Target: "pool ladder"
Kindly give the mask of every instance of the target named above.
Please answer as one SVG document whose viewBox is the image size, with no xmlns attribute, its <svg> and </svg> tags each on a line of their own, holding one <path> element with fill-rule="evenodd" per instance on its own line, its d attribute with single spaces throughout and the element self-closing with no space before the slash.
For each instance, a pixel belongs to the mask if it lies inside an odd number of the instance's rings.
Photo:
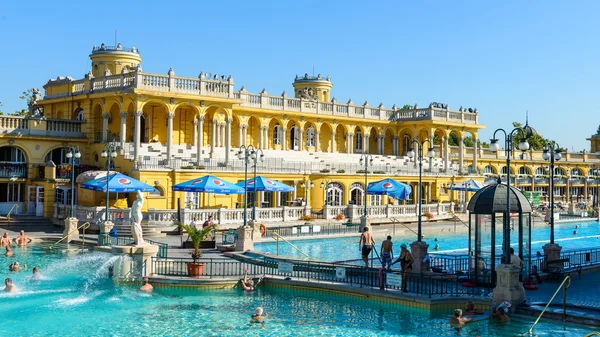
<svg viewBox="0 0 600 337">
<path fill-rule="evenodd" d="M 86 245 L 85 244 L 85 230 L 89 228 L 92 225 L 88 222 L 85 222 L 85 223 L 73 230 L 53 244 L 50 245 L 46 248 L 51 249 L 56 245 L 64 240 L 69 237 L 69 235 L 79 230 L 80 229 L 82 229 L 82 233 L 83 237 L 82 246 Z"/>
<path fill-rule="evenodd" d="M 571 283 L 571 276 L 566 276 L 544 308 L 536 320 L 530 328 L 527 333 L 523 334 L 524 335 L 528 334 L 531 335 L 533 334 L 533 330 L 539 321 L 561 289 L 563 290 L 563 321 L 567 320 L 566 319 L 566 311 L 567 289 Z M 593 336 L 594 333 L 586 335 L 587 336 Z M 600 334 L 596 333 L 596 335 L 600 336 Z"/>
<path fill-rule="evenodd" d="M 310 256 L 291 243 L 280 235 L 272 231 L 271 236 L 275 241 L 276 239 L 276 255 L 279 255 L 279 241 L 280 239 L 285 242 L 293 248 L 299 252 L 306 257 L 310 259 Z"/>
</svg>

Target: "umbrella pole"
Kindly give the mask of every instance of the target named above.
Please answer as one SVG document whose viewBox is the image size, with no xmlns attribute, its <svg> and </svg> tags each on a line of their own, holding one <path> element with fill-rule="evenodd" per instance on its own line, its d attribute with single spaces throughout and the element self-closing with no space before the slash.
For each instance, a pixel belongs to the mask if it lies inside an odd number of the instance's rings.
<svg viewBox="0 0 600 337">
<path fill-rule="evenodd" d="M 180 202 L 180 198 L 178 198 L 177 201 L 177 209 L 178 223 L 181 224 L 181 211 Z M 178 229 L 180 237 L 180 242 L 182 248 L 183 246 L 183 242 L 181 226 L 178 226 Z"/>
</svg>

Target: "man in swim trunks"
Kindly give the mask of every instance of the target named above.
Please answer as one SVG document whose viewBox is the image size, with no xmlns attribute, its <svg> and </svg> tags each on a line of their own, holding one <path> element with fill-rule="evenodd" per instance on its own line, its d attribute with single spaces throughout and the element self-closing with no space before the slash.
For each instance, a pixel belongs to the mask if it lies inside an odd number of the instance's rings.
<svg viewBox="0 0 600 337">
<path fill-rule="evenodd" d="M 32 242 L 32 240 L 30 237 L 26 236 L 23 230 L 20 231 L 20 236 L 15 240 L 16 244 L 21 246 L 25 246 L 28 244 Z"/>
<path fill-rule="evenodd" d="M 359 250 L 362 251 L 362 259 L 365 263 L 365 267 L 368 267 L 369 259 L 368 257 L 371 252 L 373 248 L 373 244 L 375 243 L 371 233 L 369 231 L 369 227 L 364 227 L 363 232 L 361 235 L 359 243 Z"/>
<path fill-rule="evenodd" d="M 387 236 L 387 240 L 383 241 L 381 246 L 381 250 L 382 268 L 386 269 L 386 265 L 388 270 L 392 267 L 391 266 L 393 258 L 393 247 L 392 238 L 391 236 Z"/>
<path fill-rule="evenodd" d="M 5 281 L 5 286 L 4 291 L 7 292 L 12 292 L 16 290 L 15 286 L 13 285 L 12 280 L 11 278 L 6 278 Z"/>
<path fill-rule="evenodd" d="M 0 240 L 0 247 L 2 247 L 9 246 L 11 242 L 10 237 L 9 239 L 8 233 L 5 232 L 1 239 Z"/>
<path fill-rule="evenodd" d="M 402 276 L 402 292 L 408 292 L 407 287 L 408 273 L 412 273 L 412 266 L 414 262 L 414 259 L 408 248 L 406 244 L 401 244 L 401 254 L 398 259 L 394 263 L 393 261 L 392 265 L 401 262 Z"/>
</svg>

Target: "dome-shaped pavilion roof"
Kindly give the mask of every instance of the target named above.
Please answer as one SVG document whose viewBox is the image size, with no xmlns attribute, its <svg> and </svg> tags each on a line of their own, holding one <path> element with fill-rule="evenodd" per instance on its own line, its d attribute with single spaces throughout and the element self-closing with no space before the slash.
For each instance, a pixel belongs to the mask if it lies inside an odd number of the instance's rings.
<svg viewBox="0 0 600 337">
<path fill-rule="evenodd" d="M 489 185 L 476 192 L 470 200 L 467 208 L 471 213 L 480 214 L 506 213 L 507 203 L 507 185 L 499 183 L 495 184 Z M 510 213 L 532 213 L 532 208 L 530 202 L 521 191 L 511 185 L 510 190 Z"/>
</svg>

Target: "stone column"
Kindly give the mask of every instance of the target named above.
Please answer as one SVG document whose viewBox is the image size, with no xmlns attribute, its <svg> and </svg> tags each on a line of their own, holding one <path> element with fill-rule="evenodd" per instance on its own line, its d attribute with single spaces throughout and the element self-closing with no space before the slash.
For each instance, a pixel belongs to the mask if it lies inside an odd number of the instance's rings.
<svg viewBox="0 0 600 337">
<path fill-rule="evenodd" d="M 281 150 L 287 150 L 286 148 L 287 128 L 283 127 L 281 129 L 281 137 L 282 135 L 281 144 Z M 293 147 L 293 144 L 292 145 Z"/>
<path fill-rule="evenodd" d="M 134 112 L 134 161 L 138 161 L 139 151 L 140 147 L 141 129 L 140 131 L 141 125 L 141 117 L 143 113 L 143 111 L 139 110 Z"/>
<path fill-rule="evenodd" d="M 427 155 L 427 153 L 429 150 L 429 148 L 433 148 L 433 136 L 431 136 L 430 135 L 428 145 L 426 150 L 424 147 L 423 151 L 425 152 L 425 156 L 427 156 L 429 163 L 429 171 L 432 172 L 433 168 L 433 158 L 429 158 Z M 434 156 L 435 158 L 435 155 Z"/>
<path fill-rule="evenodd" d="M 428 271 L 428 265 L 423 262 L 427 254 L 429 245 L 425 242 L 421 241 L 422 242 L 416 241 L 410 244 L 410 246 L 414 261 L 413 268 L 413 273 L 420 273 Z"/>
<path fill-rule="evenodd" d="M 331 135 L 331 153 L 337 152 L 335 150 L 335 140 L 336 132 L 332 132 Z"/>
<path fill-rule="evenodd" d="M 126 140 L 126 129 L 127 131 L 126 120 L 128 115 L 127 111 L 124 111 L 120 112 L 121 121 L 120 130 L 120 138 L 121 148 L 125 148 L 124 147 Z"/>
<path fill-rule="evenodd" d="M 168 112 L 167 115 L 168 120 L 167 139 L 167 163 L 171 163 L 172 147 L 172 143 L 173 123 L 173 119 L 176 113 L 172 112 Z"/>
<path fill-rule="evenodd" d="M 477 139 L 474 135 L 473 137 L 473 141 L 474 145 L 473 150 L 473 158 L 472 167 L 472 171 L 476 173 L 477 171 L 477 166 L 478 152 L 478 148 Z"/>
<path fill-rule="evenodd" d="M 239 125 L 238 126 L 238 142 L 237 146 L 239 147 L 239 146 L 243 145 L 243 130 L 244 130 L 241 124 Z"/>
<path fill-rule="evenodd" d="M 193 138 L 193 146 L 197 146 L 197 142 L 198 136 L 197 138 L 198 130 L 198 119 L 194 119 L 193 122 L 193 135 L 192 140 Z"/>
<path fill-rule="evenodd" d="M 268 131 L 269 131 L 267 126 L 264 126 L 263 128 L 264 138 L 263 136 L 264 145 L 264 149 L 269 149 L 269 138 Z"/>
<path fill-rule="evenodd" d="M 108 140 L 108 129 L 109 119 L 111 115 L 111 114 L 106 112 L 102 114 L 103 121 L 102 140 L 105 144 Z"/>
<path fill-rule="evenodd" d="M 350 134 L 348 133 L 344 133 L 345 139 L 345 151 L 346 153 L 350 153 L 350 145 L 349 147 L 350 139 Z"/>
<path fill-rule="evenodd" d="M 71 241 L 80 239 L 79 238 L 78 221 L 79 220 L 75 217 L 71 218 L 66 218 L 64 221 L 65 227 L 63 231 L 63 236 L 66 236 L 66 243 L 68 243 Z"/>
<path fill-rule="evenodd" d="M 218 145 L 216 146 L 220 147 L 223 147 L 224 145 L 224 125 L 223 123 L 219 123 L 218 126 L 217 141 Z"/>
<path fill-rule="evenodd" d="M 245 146 L 247 146 L 247 135 L 248 125 L 244 125 L 243 130 L 243 143 L 241 143 Z"/>
<path fill-rule="evenodd" d="M 364 135 L 363 140 L 363 153 L 368 154 L 369 152 L 369 135 Z"/>
<path fill-rule="evenodd" d="M 383 137 L 380 135 L 379 134 L 377 139 L 378 149 L 378 153 L 379 155 L 383 155 Z"/>
<path fill-rule="evenodd" d="M 214 154 L 216 146 L 216 136 L 217 124 L 217 120 L 213 118 L 212 123 L 211 144 L 211 159 L 214 155 Z"/>
<path fill-rule="evenodd" d="M 240 226 L 237 230 L 237 235 L 238 235 L 236 243 L 235 251 L 253 251 L 253 228 L 250 226 Z"/>
<path fill-rule="evenodd" d="M 432 186 L 432 182 L 428 182 L 427 185 L 427 202 L 425 203 L 429 204 L 431 202 L 432 198 L 431 194 Z"/>
<path fill-rule="evenodd" d="M 444 170 L 447 172 L 449 168 L 449 150 L 448 141 L 449 137 L 445 135 L 444 140 L 444 145 L 443 143 L 444 149 Z"/>
<path fill-rule="evenodd" d="M 197 149 L 197 155 L 198 165 L 201 165 L 202 159 L 203 136 L 203 130 L 204 116 L 199 116 L 198 119 L 198 129 L 196 133 L 197 139 L 196 143 Z"/>
<path fill-rule="evenodd" d="M 354 137 L 354 133 L 349 133 L 349 153 L 353 154 L 354 152 L 355 154 Z"/>
<path fill-rule="evenodd" d="M 231 126 L 232 118 L 227 118 L 229 119 L 226 119 L 225 141 L 225 161 L 226 165 L 229 161 L 229 158 L 231 146 Z"/>
<path fill-rule="evenodd" d="M 303 151 L 304 145 L 304 129 L 299 129 L 299 142 L 298 149 L 299 151 Z"/>
<path fill-rule="evenodd" d="M 319 143 L 320 131 L 318 130 L 316 131 L 315 132 L 315 137 L 314 142 L 315 148 L 315 152 L 319 152 Z"/>
<path fill-rule="evenodd" d="M 458 138 L 459 146 L 459 169 L 461 173 L 463 172 L 464 164 L 463 165 L 464 151 L 464 147 L 463 138 L 461 137 Z"/>
<path fill-rule="evenodd" d="M 259 126 L 259 141 L 258 146 L 260 149 L 264 149 L 264 136 L 263 127 L 261 126 Z"/>
</svg>

